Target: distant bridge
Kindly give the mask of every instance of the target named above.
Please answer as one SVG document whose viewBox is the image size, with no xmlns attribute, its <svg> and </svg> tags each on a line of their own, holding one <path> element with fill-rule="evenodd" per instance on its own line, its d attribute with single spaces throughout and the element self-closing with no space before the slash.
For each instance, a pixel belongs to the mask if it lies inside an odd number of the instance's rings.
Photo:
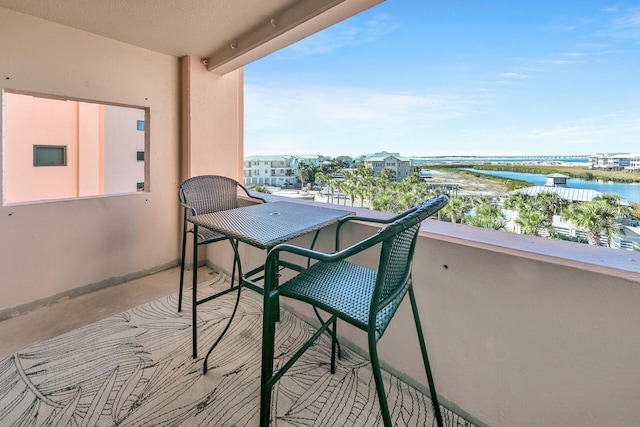
<svg viewBox="0 0 640 427">
<path fill-rule="evenodd" d="M 557 160 L 588 161 L 590 155 L 523 155 L 519 156 L 418 156 L 410 157 L 414 160 L 421 161 L 429 160 L 436 161 L 462 161 L 460 162 L 469 161 L 538 161 Z"/>
</svg>

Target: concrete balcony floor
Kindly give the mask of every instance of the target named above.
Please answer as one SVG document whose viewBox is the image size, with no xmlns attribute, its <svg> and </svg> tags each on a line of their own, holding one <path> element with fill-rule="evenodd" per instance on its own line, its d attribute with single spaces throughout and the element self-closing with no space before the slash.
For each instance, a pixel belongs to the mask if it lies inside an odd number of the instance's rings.
<svg viewBox="0 0 640 427">
<path fill-rule="evenodd" d="M 73 298 L 63 300 L 31 311 L 25 314 L 8 319 L 0 322 L 0 357 L 13 353 L 34 344 L 54 337 L 99 320 L 122 312 L 158 298 L 177 292 L 179 280 L 179 268 L 173 268 L 158 273 L 103 289 Z M 199 275 L 204 281 L 211 271 L 207 268 L 203 267 Z M 188 279 L 192 277 L 189 272 Z"/>
<path fill-rule="evenodd" d="M 0 388 L 0 425 L 15 423 L 16 413 L 23 417 L 54 420 L 57 426 L 73 406 L 75 422 L 85 422 L 92 413 L 98 426 L 113 418 L 118 425 L 154 424 L 188 426 L 195 425 L 257 425 L 259 385 L 261 311 L 260 296 L 245 290 L 236 322 L 212 356 L 209 373 L 203 376 L 201 371 L 203 354 L 224 325 L 218 312 L 233 306 L 230 299 L 217 305 L 217 300 L 199 306 L 199 359 L 191 359 L 190 320 L 190 299 L 187 291 L 182 314 L 175 313 L 179 268 L 173 268 L 162 272 L 34 310 L 26 314 L 0 322 L 0 384 L 8 384 L 7 378 L 20 378 L 11 387 L 24 389 L 13 397 Z M 273 425 L 288 426 L 328 425 L 381 426 L 375 389 L 367 359 L 345 348 L 335 376 L 328 371 L 329 339 L 311 349 L 280 382 L 274 390 L 278 416 Z M 429 398 L 395 377 L 385 373 L 387 391 L 395 425 L 435 425 Z M 140 341 L 128 341 L 113 348 L 123 348 L 118 362 L 104 361 L 113 350 L 104 350 L 98 357 L 93 353 L 114 338 L 99 335 L 115 324 L 126 334 L 143 329 L 147 345 L 141 347 Z M 313 328 L 289 313 L 284 313 L 281 326 L 287 337 L 282 346 L 295 349 Z M 201 287 L 221 285 L 218 274 L 207 268 L 198 270 Z M 446 425 L 472 425 L 472 423 L 443 408 Z M 81 397 L 72 398 L 71 392 L 77 389 L 76 397 L 92 386 L 99 391 L 83 402 Z M 115 368 L 102 374 L 99 368 L 82 368 L 86 364 L 99 360 L 98 367 L 113 364 Z M 83 379 L 65 384 L 59 377 L 81 378 L 78 372 L 84 370 L 93 383 Z M 38 378 L 46 369 L 50 371 L 58 369 L 56 378 L 43 380 Z M 171 352 L 163 353 L 169 340 L 181 341 Z M 154 322 L 175 332 L 156 332 Z M 136 353 L 144 363 L 131 363 L 128 358 Z M 103 409 L 95 410 L 99 396 L 106 402 Z M 70 339 L 88 330 L 78 343 Z M 66 365 L 71 374 L 62 371 L 59 365 Z M 13 408 L 24 406 L 22 415 Z M 218 320 L 211 321 L 209 316 L 218 314 Z M 50 382 L 59 386 L 54 393 Z M 155 407 L 142 409 L 155 401 Z M 155 394 L 149 392 L 155 385 Z"/>
</svg>

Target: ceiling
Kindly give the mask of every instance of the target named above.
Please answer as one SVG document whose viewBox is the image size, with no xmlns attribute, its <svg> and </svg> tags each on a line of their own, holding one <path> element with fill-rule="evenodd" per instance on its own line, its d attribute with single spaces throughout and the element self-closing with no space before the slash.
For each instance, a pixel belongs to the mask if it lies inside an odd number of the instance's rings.
<svg viewBox="0 0 640 427">
<path fill-rule="evenodd" d="M 209 71 L 223 74 L 312 34 L 383 1 L 379 0 L 0 0 L 0 6 L 12 10 L 165 54 L 177 57 L 189 55 L 207 59 Z"/>
</svg>

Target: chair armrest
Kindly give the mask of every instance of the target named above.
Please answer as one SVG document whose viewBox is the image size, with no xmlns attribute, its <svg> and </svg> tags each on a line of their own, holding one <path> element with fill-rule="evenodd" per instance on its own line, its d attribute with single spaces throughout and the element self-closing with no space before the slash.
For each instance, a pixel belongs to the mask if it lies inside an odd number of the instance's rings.
<svg viewBox="0 0 640 427">
<path fill-rule="evenodd" d="M 356 215 L 346 217 L 341 219 L 338 223 L 338 228 L 340 228 L 343 223 L 354 220 L 366 222 L 371 222 L 383 224 L 388 224 L 393 222 L 405 216 L 409 213 L 413 212 L 418 209 L 418 206 L 414 206 L 408 210 L 401 213 L 390 218 L 386 219 L 368 217 L 354 216 Z"/>
<path fill-rule="evenodd" d="M 261 201 L 262 203 L 266 203 L 268 202 L 264 199 L 260 197 L 251 195 L 246 187 L 241 184 L 238 183 L 238 186 L 243 189 L 243 190 L 247 196 L 248 197 L 252 199 Z"/>
<path fill-rule="evenodd" d="M 408 210 L 401 213 L 390 218 L 386 219 L 376 218 L 370 217 L 348 216 L 342 219 L 337 223 L 336 232 L 336 237 L 335 248 L 336 252 L 340 250 L 339 247 L 339 238 L 341 227 L 346 223 L 350 221 L 358 221 L 381 224 L 389 224 L 397 220 L 418 209 L 418 206 L 414 206 Z"/>
<path fill-rule="evenodd" d="M 277 272 L 277 262 L 281 253 L 289 253 L 316 260 L 320 262 L 331 263 L 344 260 L 373 246 L 381 242 L 382 239 L 380 234 L 376 234 L 365 239 L 349 247 L 337 252 L 331 253 L 327 253 L 289 244 L 281 244 L 276 246 L 269 251 L 265 265 L 266 266 L 265 279 Z M 269 292 L 273 290 L 270 283 L 268 284 L 268 280 L 265 280 L 265 292 Z"/>
<path fill-rule="evenodd" d="M 195 208 L 188 204 L 184 202 L 179 202 L 180 205 L 186 209 L 191 210 L 192 216 L 197 216 L 197 211 Z"/>
</svg>

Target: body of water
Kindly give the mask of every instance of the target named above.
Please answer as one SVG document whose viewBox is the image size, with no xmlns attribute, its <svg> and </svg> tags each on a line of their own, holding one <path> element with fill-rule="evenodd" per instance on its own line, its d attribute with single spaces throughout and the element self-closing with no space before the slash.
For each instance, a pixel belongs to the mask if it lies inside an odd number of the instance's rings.
<svg viewBox="0 0 640 427">
<path fill-rule="evenodd" d="M 621 183 L 598 181 L 591 181 L 575 178 L 571 178 L 567 180 L 567 187 L 573 188 L 594 190 L 603 193 L 608 193 L 617 194 L 621 197 L 629 202 L 640 203 L 640 183 Z M 469 169 L 479 173 L 510 179 L 529 182 L 538 186 L 543 186 L 546 182 L 546 176 L 541 174 L 535 174 L 514 172 L 502 171 L 488 171 L 483 170 Z"/>
</svg>

